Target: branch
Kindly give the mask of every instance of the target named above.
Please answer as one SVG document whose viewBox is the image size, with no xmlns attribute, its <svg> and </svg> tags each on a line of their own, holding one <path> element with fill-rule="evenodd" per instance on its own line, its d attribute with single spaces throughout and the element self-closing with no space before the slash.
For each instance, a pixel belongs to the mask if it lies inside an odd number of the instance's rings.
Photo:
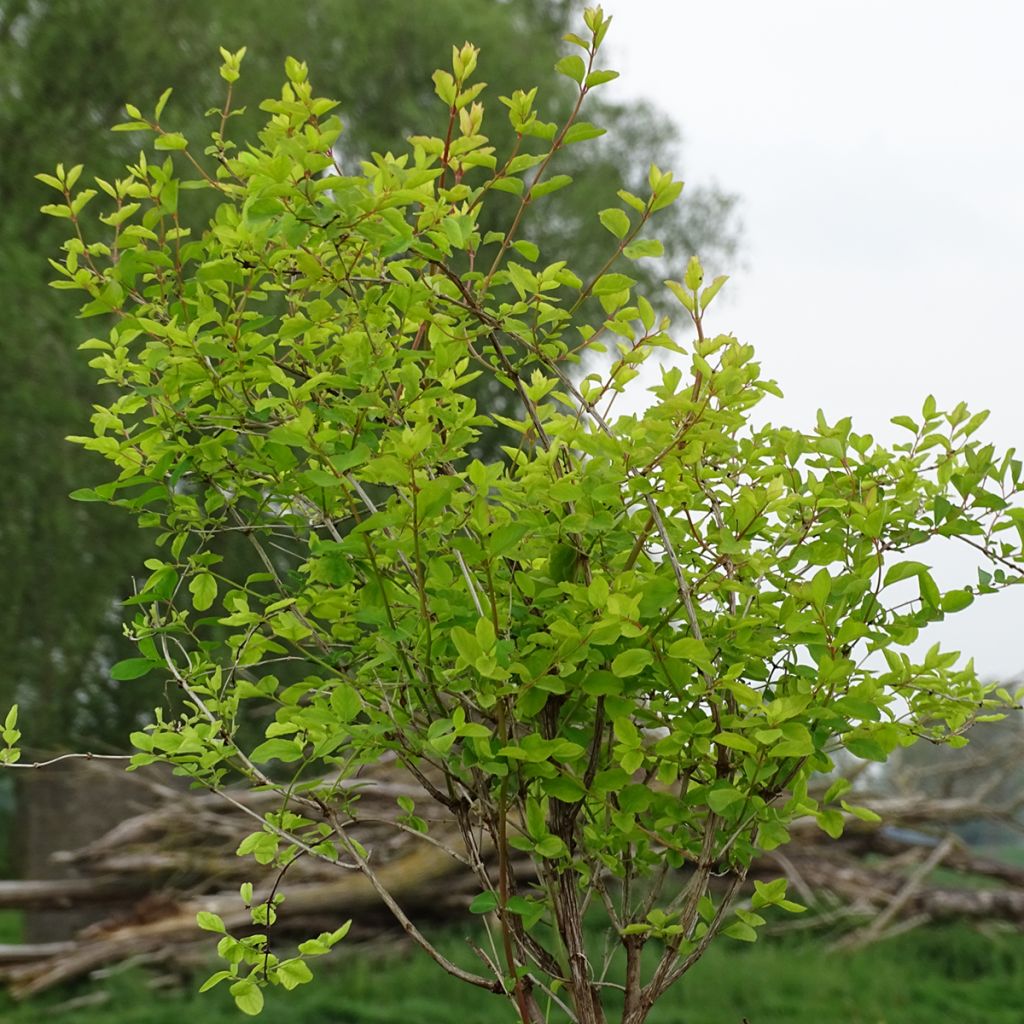
<svg viewBox="0 0 1024 1024">
<path fill-rule="evenodd" d="M 330 820 L 339 838 L 354 861 L 356 866 L 367 879 L 382 901 L 404 930 L 438 965 L 455 978 L 494 993 L 504 993 L 504 986 L 500 980 L 490 980 L 461 968 L 446 957 L 419 931 L 384 885 L 354 842 L 347 836 L 345 829 L 335 813 L 327 809 Z"/>
<path fill-rule="evenodd" d="M 0 767 L 16 769 L 37 769 L 44 768 L 63 761 L 72 759 L 89 760 L 130 761 L 134 755 L 106 755 L 87 752 L 68 753 L 40 762 L 24 762 L 0 763 Z"/>
</svg>

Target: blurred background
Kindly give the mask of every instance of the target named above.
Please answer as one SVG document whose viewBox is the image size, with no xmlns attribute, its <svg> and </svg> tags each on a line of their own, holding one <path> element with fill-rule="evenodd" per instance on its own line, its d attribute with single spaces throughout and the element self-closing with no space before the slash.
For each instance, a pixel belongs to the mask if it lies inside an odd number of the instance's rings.
<svg viewBox="0 0 1024 1024">
<path fill-rule="evenodd" d="M 896 435 L 890 416 L 917 413 L 926 395 L 994 410 L 985 430 L 1001 448 L 1019 445 L 1024 338 L 1016 308 L 1024 274 L 1024 65 L 1016 51 L 1024 32 L 1024 10 L 1014 3 L 879 2 L 608 0 L 613 21 L 604 62 L 623 76 L 596 96 L 587 116 L 609 134 L 564 154 L 559 170 L 576 178 L 558 215 L 528 229 L 544 253 L 586 271 L 604 255 L 606 234 L 596 218 L 622 186 L 641 192 L 651 161 L 688 181 L 682 200 L 658 225 L 667 253 L 648 278 L 679 277 L 691 253 L 733 279 L 718 301 L 713 328 L 750 340 L 787 395 L 763 415 L 808 427 L 819 405 L 886 440 Z M 320 0 L 290 6 L 264 0 L 0 0 L 0 346 L 5 414 L 0 420 L 0 531 L 6 611 L 0 619 L 0 708 L 19 701 L 27 755 L 37 760 L 69 749 L 116 753 L 162 695 L 150 684 L 112 682 L 109 666 L 132 653 L 121 634 L 119 605 L 153 540 L 114 511 L 65 496 L 102 478 L 102 466 L 62 438 L 82 430 L 99 395 L 78 345 L 91 328 L 75 320 L 76 301 L 47 286 L 63 227 L 37 210 L 48 197 L 33 175 L 62 161 L 107 178 L 136 156 L 137 139 L 107 131 L 129 101 L 149 110 L 167 85 L 175 90 L 164 121 L 196 139 L 209 129 L 203 113 L 221 100 L 217 47 L 248 48 L 236 94 L 250 108 L 235 137 L 259 124 L 258 102 L 279 90 L 285 55 L 307 60 L 318 92 L 341 99 L 343 162 L 402 147 L 408 134 L 444 130 L 430 75 L 464 39 L 479 45 L 489 111 L 484 127 L 501 151 L 508 141 L 497 96 L 537 84 L 548 120 L 569 109 L 572 86 L 552 68 L 584 5 L 573 0 Z M 886 772 L 864 771 L 861 783 L 889 812 L 884 829 L 865 830 L 832 851 L 811 840 L 791 863 L 766 866 L 806 886 L 821 928 L 788 932 L 752 949 L 719 948 L 661 1020 L 762 1024 L 830 1020 L 894 1024 L 940 1019 L 1018 1023 L 1024 999 L 1024 852 L 1020 848 L 1021 728 L 1016 719 L 976 735 L 969 760 L 915 748 Z M 184 798 L 159 778 L 126 789 L 118 778 L 77 769 L 0 780 L 0 876 L 47 883 L 33 895 L 2 882 L 0 971 L 23 997 L 29 948 L 46 949 L 46 994 L 2 1005 L 3 1020 L 28 1023 L 54 1011 L 70 1021 L 177 1021 L 186 1009 L 199 1023 L 237 1017 L 216 994 L 193 1001 L 195 956 L 114 956 L 71 969 L 69 961 L 147 899 L 153 913 L 214 887 L 197 865 L 178 856 L 196 836 L 150 826 Z M 272 1002 L 266 1019 L 341 1022 L 420 1020 L 500 1021 L 498 1008 L 448 988 L 434 967 L 409 964 L 383 925 L 314 992 Z M 991 607 L 983 600 L 926 639 L 970 652 L 985 675 L 1011 684 L 1024 663 L 1018 643 L 1024 596 L 1009 593 Z M 109 844 L 71 862 L 50 855 L 93 844 L 124 819 L 147 817 L 134 863 L 113 860 Z M 971 565 L 937 549 L 938 577 L 973 571 Z M 435 927 L 466 930 L 454 898 Z M 639 386 L 622 412 L 643 408 Z M 226 872 L 218 846 L 208 864 Z"/>
</svg>

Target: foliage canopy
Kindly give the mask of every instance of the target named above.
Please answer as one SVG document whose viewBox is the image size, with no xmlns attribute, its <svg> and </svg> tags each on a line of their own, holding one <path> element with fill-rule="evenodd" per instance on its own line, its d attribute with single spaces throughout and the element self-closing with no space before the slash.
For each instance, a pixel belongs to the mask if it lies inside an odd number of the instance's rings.
<svg viewBox="0 0 1024 1024">
<path fill-rule="evenodd" d="M 201 141 L 209 130 L 204 112 L 218 93 L 216 43 L 236 48 L 248 43 L 244 78 L 235 88 L 234 137 L 253 138 L 264 116 L 258 102 L 279 89 L 283 58 L 294 53 L 316 68 L 319 88 L 341 101 L 347 123 L 337 151 L 347 165 L 440 121 L 430 74 L 452 40 L 469 37 L 488 53 L 487 74 L 492 92 L 508 93 L 523 83 L 539 86 L 549 109 L 563 117 L 574 103 L 573 84 L 553 71 L 560 37 L 574 25 L 575 0 L 376 0 L 284 5 L 274 0 L 219 5 L 200 0 L 125 5 L 117 0 L 10 0 L 0 5 L 0 137 L 7 141 L 0 161 L 0 304 L 18 311 L 0 334 L 7 414 L 0 423 L 0 517 L 8 554 L 5 570 L 6 613 L 0 621 L 0 703 L 19 700 L 26 718 L 26 744 L 39 752 L 87 747 L 120 751 L 130 730 L 144 720 L 151 699 L 141 690 L 110 685 L 109 667 L 132 650 L 120 633 L 119 601 L 153 540 L 151 532 L 126 530 L 118 511 L 99 504 L 74 506 L 64 498 L 88 476 L 88 456 L 61 443 L 108 397 L 74 347 L 89 336 L 89 321 L 75 321 L 71 304 L 48 289 L 49 268 L 42 256 L 61 245 L 63 225 L 38 214 L 45 190 L 31 175 L 73 155 L 91 174 L 111 181 L 137 153 L 139 135 L 100 130 L 122 118 L 125 99 L 150 108 L 165 87 L 174 86 L 174 102 L 166 115 L 175 130 Z M 574 189 L 563 194 L 558 218 L 535 218 L 526 226 L 537 245 L 555 239 L 579 272 L 600 266 L 603 229 L 593 216 L 613 187 L 640 189 L 648 162 L 678 166 L 678 134 L 665 115 L 646 103 L 620 104 L 598 95 L 590 102 L 591 117 L 610 129 L 600 141 L 560 153 L 559 170 L 574 176 Z M 690 201 L 662 214 L 669 256 L 678 261 L 699 250 L 726 262 L 735 242 L 732 195 L 690 187 Z M 192 197 L 182 212 L 195 228 L 202 227 L 215 205 L 212 194 Z M 480 377 L 474 385 L 481 406 L 515 405 L 504 391 Z M 252 560 L 245 546 L 224 537 L 218 549 L 230 562 Z M 488 127 L 496 145 L 512 145 L 512 127 L 497 120 Z M 649 260 L 650 282 L 666 276 Z M 493 204 L 484 215 L 504 217 Z"/>
<path fill-rule="evenodd" d="M 185 706 L 133 735 L 137 765 L 162 760 L 214 791 L 239 778 L 279 792 L 281 804 L 239 848 L 263 864 L 315 856 L 364 873 L 408 931 L 450 974 L 509 997 L 523 1022 L 543 1020 L 544 1001 L 582 1024 L 604 1021 L 602 970 L 584 943 L 582 918 L 599 903 L 627 960 L 624 1022 L 641 1024 L 657 999 L 697 961 L 717 933 L 750 942 L 769 908 L 798 911 L 779 879 L 737 902 L 753 854 L 785 844 L 793 818 L 810 815 L 832 836 L 863 810 L 846 804 L 840 775 L 822 797 L 809 792 L 812 775 L 833 772 L 838 751 L 878 761 L 919 738 L 960 745 L 966 729 L 1006 702 L 952 652 L 907 653 L 922 627 L 1022 578 L 1021 462 L 974 439 L 985 416 L 926 407 L 893 448 L 820 415 L 814 433 L 755 423 L 754 408 L 778 387 L 762 376 L 750 345 L 705 330 L 705 313 L 725 279 L 705 283 L 698 258 L 669 287 L 695 332 L 688 346 L 639 288 L 631 266 L 663 252 L 647 225 L 678 198 L 683 184 L 654 165 L 644 196 L 625 190 L 597 217 L 609 240 L 601 267 L 585 276 L 520 233 L 530 217 L 555 216 L 571 176 L 550 171 L 557 154 L 602 133 L 580 115 L 590 93 L 615 76 L 596 61 L 609 20 L 595 7 L 557 66 L 577 95 L 563 122 L 545 121 L 534 89 L 501 98 L 515 142 L 499 153 L 486 137 L 476 48 L 466 43 L 433 78 L 448 130 L 411 138 L 409 152 L 377 154 L 357 171 L 338 165 L 336 104 L 314 95 L 305 64 L 289 58 L 282 95 L 261 104 L 269 121 L 253 142 L 233 143 L 231 92 L 244 52 L 223 52 L 228 95 L 205 149 L 165 124 L 166 92 L 150 115 L 131 105 L 122 130 L 153 135 L 124 177 L 85 187 L 79 165 L 39 177 L 58 194 L 45 210 L 72 226 L 55 285 L 88 293 L 82 316 L 113 317 L 111 330 L 81 346 L 118 397 L 95 410 L 92 435 L 73 439 L 114 463 L 116 478 L 73 496 L 122 507 L 160 535 L 132 607 L 138 655 L 114 667 L 122 681 L 157 673 L 175 686 Z M 372 856 L 349 833 L 359 814 L 358 789 L 340 784 L 386 756 L 401 762 L 456 820 L 481 891 L 472 908 L 497 920 L 502 954 L 478 974 L 452 962 L 421 935 L 377 877 Z M 278 959 L 261 934 L 219 940 L 233 997 L 244 1011 L 259 1012 L 266 983 L 292 988 L 312 978 L 308 962 L 343 938 L 345 927 L 302 943 L 297 957 Z M 971 544 L 992 564 L 975 583 L 941 592 L 925 561 L 907 555 L 937 536 Z M 686 353 L 690 366 L 664 369 L 646 414 L 613 418 L 611 407 L 646 358 Z M 483 413 L 466 389 L 488 374 L 521 403 L 521 418 Z M 212 544 L 225 531 L 243 535 L 259 559 L 259 571 L 232 576 Z M 496 419 L 519 439 L 485 461 L 470 452 Z M 196 194 L 218 201 L 206 230 L 193 233 L 182 214 Z M 243 886 L 256 925 L 272 926 L 278 895 L 256 897 Z M 575 373 L 583 353 L 612 350 L 608 372 Z M 483 210 L 513 197 L 502 229 L 481 230 Z M 512 850 L 532 859 L 536 883 L 514 876 Z M 407 802 L 397 827 L 422 833 L 424 822 Z M 662 954 L 645 977 L 640 953 L 651 942 Z M 14 761 L 18 736 L 13 712 L 4 734 Z M 199 926 L 221 934 L 221 919 L 202 913 Z M 665 883 L 680 868 L 689 872 L 681 892 Z M 100 235 L 85 218 L 99 207 Z"/>
</svg>

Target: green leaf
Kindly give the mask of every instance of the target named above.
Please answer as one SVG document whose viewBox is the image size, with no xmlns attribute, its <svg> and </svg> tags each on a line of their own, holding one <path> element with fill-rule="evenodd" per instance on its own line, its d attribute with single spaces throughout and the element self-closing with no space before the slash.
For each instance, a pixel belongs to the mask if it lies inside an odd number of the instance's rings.
<svg viewBox="0 0 1024 1024">
<path fill-rule="evenodd" d="M 346 724 L 354 720 L 363 708 L 363 702 L 357 690 L 351 685 L 344 683 L 338 683 L 331 692 L 330 705 L 338 722 L 342 724 Z"/>
<path fill-rule="evenodd" d="M 220 916 L 211 912 L 203 911 L 199 911 L 196 916 L 197 925 L 204 930 L 222 934 L 226 933 L 225 925 Z"/>
<path fill-rule="evenodd" d="M 518 252 L 531 262 L 536 262 L 539 256 L 539 249 L 537 245 L 531 242 L 524 240 L 517 240 L 511 244 Z"/>
<path fill-rule="evenodd" d="M 940 604 L 941 610 L 945 613 L 954 613 L 962 610 L 971 605 L 974 600 L 974 596 L 970 589 L 963 589 L 950 591 L 943 595 Z"/>
<path fill-rule="evenodd" d="M 644 200 L 634 194 L 624 190 L 618 190 L 616 195 L 639 213 L 645 213 L 647 209 L 647 205 Z"/>
<path fill-rule="evenodd" d="M 566 855 L 568 851 L 562 839 L 553 835 L 548 835 L 534 845 L 534 849 L 537 855 L 546 859 L 555 859 Z"/>
<path fill-rule="evenodd" d="M 154 148 L 158 150 L 165 150 L 174 151 L 187 149 L 188 145 L 188 141 L 182 133 L 175 132 L 158 135 L 154 141 Z"/>
<path fill-rule="evenodd" d="M 911 577 L 918 577 L 923 573 L 928 572 L 930 567 L 923 563 L 915 561 L 907 561 L 891 565 L 886 572 L 883 585 L 887 586 Z"/>
<path fill-rule="evenodd" d="M 669 184 L 659 191 L 651 205 L 651 212 L 657 212 L 674 203 L 681 193 L 684 186 L 684 182 L 678 181 Z"/>
<path fill-rule="evenodd" d="M 663 256 L 665 251 L 662 241 L 655 239 L 641 239 L 631 243 L 624 248 L 623 252 L 626 257 L 632 260 L 643 258 L 654 258 Z"/>
<path fill-rule="evenodd" d="M 754 880 L 755 891 L 750 904 L 756 909 L 776 904 L 785 897 L 788 881 L 785 877 L 766 882 Z"/>
<path fill-rule="evenodd" d="M 247 203 L 245 207 L 245 218 L 251 222 L 256 222 L 268 219 L 282 213 L 284 208 L 280 200 L 272 196 L 261 196 Z M 230 262 L 235 262 L 237 271 L 241 269 L 237 261 L 225 260 L 219 261 L 219 265 L 226 265 Z"/>
<path fill-rule="evenodd" d="M 608 273 L 599 278 L 593 288 L 593 294 L 597 296 L 615 294 L 630 289 L 637 281 L 625 275 L 617 273 Z"/>
<path fill-rule="evenodd" d="M 277 978 L 286 990 L 292 990 L 298 986 L 313 981 L 313 973 L 307 964 L 302 959 L 291 959 L 283 962 L 277 966 Z"/>
<path fill-rule="evenodd" d="M 221 970 L 210 976 L 201 986 L 198 991 L 202 993 L 211 989 L 222 981 L 235 976 L 229 971 L 225 970 Z"/>
<path fill-rule="evenodd" d="M 486 617 L 482 617 L 478 619 L 475 629 L 475 637 L 482 652 L 489 652 L 494 648 L 496 641 L 496 633 L 492 621 Z"/>
<path fill-rule="evenodd" d="M 451 630 L 449 635 L 459 654 L 466 663 L 473 664 L 483 653 L 475 636 L 463 627 L 455 626 Z"/>
<path fill-rule="evenodd" d="M 263 992 L 256 982 L 247 978 L 232 985 L 229 990 L 239 1010 L 248 1015 L 256 1016 L 262 1011 L 264 1004 Z"/>
<path fill-rule="evenodd" d="M 599 218 L 602 225 L 616 237 L 622 239 L 630 230 L 630 221 L 628 215 L 619 208 L 609 208 L 599 212 Z"/>
<path fill-rule="evenodd" d="M 489 183 L 488 187 L 494 190 L 506 192 L 518 195 L 522 193 L 524 188 L 524 183 L 521 178 L 513 177 L 501 177 L 493 180 Z"/>
<path fill-rule="evenodd" d="M 560 776 L 554 779 L 547 779 L 543 781 L 543 789 L 546 795 L 568 803 L 574 803 L 582 799 L 586 794 L 586 790 L 575 780 L 564 776 Z"/>
<path fill-rule="evenodd" d="M 128 681 L 141 678 L 159 665 L 147 658 L 129 658 L 112 665 L 110 672 L 111 678 L 117 681 Z"/>
<path fill-rule="evenodd" d="M 738 790 L 731 788 L 718 788 L 708 792 L 707 797 L 708 806 L 717 814 L 722 814 L 744 799 L 744 794 Z"/>
<path fill-rule="evenodd" d="M 705 671 L 710 672 L 713 668 L 710 653 L 703 641 L 690 637 L 685 637 L 673 642 L 669 647 L 667 652 L 670 657 L 692 662 Z"/>
<path fill-rule="evenodd" d="M 828 569 L 822 568 L 815 574 L 810 583 L 809 592 L 812 601 L 816 607 L 820 609 L 824 608 L 831 593 L 832 582 Z"/>
<path fill-rule="evenodd" d="M 241 284 L 244 280 L 243 269 L 237 260 L 226 258 L 207 262 L 196 269 L 196 280 L 202 282 L 219 281 L 223 280 Z"/>
<path fill-rule="evenodd" d="M 913 419 L 907 416 L 894 416 L 890 421 L 895 425 L 903 427 L 915 434 L 918 432 L 918 426 Z"/>
<path fill-rule="evenodd" d="M 578 142 L 585 141 L 600 137 L 606 134 L 606 129 L 597 126 L 587 122 L 577 122 L 571 126 L 565 134 L 563 141 L 563 145 L 570 145 Z"/>
<path fill-rule="evenodd" d="M 437 96 L 446 104 L 450 106 L 454 105 L 457 93 L 455 80 L 452 74 L 446 71 L 438 69 L 434 72 L 432 76 Z"/>
<path fill-rule="evenodd" d="M 832 839 L 839 839 L 842 835 L 845 823 L 845 819 L 840 811 L 833 809 L 828 809 L 818 813 L 815 817 L 820 828 L 828 834 Z"/>
<path fill-rule="evenodd" d="M 852 782 L 848 779 L 840 777 L 827 789 L 822 799 L 822 803 L 827 804 L 833 802 L 852 788 Z"/>
<path fill-rule="evenodd" d="M 38 180 L 60 192 L 63 192 L 64 186 L 61 181 L 52 175 L 42 173 L 38 173 L 33 176 Z"/>
<path fill-rule="evenodd" d="M 611 668 L 615 676 L 622 678 L 637 675 L 645 668 L 653 663 L 653 655 L 647 648 L 634 648 L 621 653 L 613 660 Z"/>
<path fill-rule="evenodd" d="M 684 276 L 683 283 L 690 292 L 693 292 L 700 288 L 703 281 L 704 273 L 700 260 L 697 256 L 692 256 L 689 261 Z"/>
<path fill-rule="evenodd" d="M 583 60 L 580 56 L 573 54 L 561 58 L 554 66 L 556 71 L 570 78 L 578 84 L 582 84 L 586 73 L 586 66 Z"/>
<path fill-rule="evenodd" d="M 692 314 L 696 312 L 696 304 L 692 294 L 686 291 L 682 284 L 671 280 L 666 280 L 664 283 L 685 308 Z"/>
<path fill-rule="evenodd" d="M 883 820 L 878 813 L 866 807 L 850 804 L 845 801 L 841 801 L 842 808 L 849 813 L 860 820 L 870 823 L 879 823 Z"/>
<path fill-rule="evenodd" d="M 160 96 L 156 105 L 155 109 L 154 118 L 158 121 L 173 91 L 173 89 L 169 87 Z"/>
<path fill-rule="evenodd" d="M 208 573 L 201 573 L 190 580 L 189 589 L 193 596 L 193 607 L 198 611 L 204 611 L 211 607 L 217 595 L 217 582 L 213 575 Z"/>
<path fill-rule="evenodd" d="M 851 738 L 846 741 L 845 745 L 848 751 L 855 756 L 864 759 L 884 763 L 888 758 L 885 748 L 876 741 L 868 738 Z"/>
<path fill-rule="evenodd" d="M 702 290 L 700 294 L 700 303 L 702 310 L 707 308 L 707 307 L 728 280 L 728 276 L 718 276 L 713 280 L 712 284 Z"/>
<path fill-rule="evenodd" d="M 609 583 L 605 577 L 601 576 L 594 576 L 587 589 L 587 595 L 588 601 L 592 607 L 598 610 L 603 610 L 607 607 L 610 591 Z"/>
<path fill-rule="evenodd" d="M 291 763 L 300 759 L 302 755 L 302 746 L 298 741 L 279 738 L 274 738 L 266 741 L 258 746 L 249 756 L 254 763 L 261 764 L 276 759 L 286 763 Z"/>
<path fill-rule="evenodd" d="M 40 207 L 40 211 L 47 215 L 59 218 L 67 219 L 71 219 L 72 213 L 70 207 L 65 204 L 46 204 Z"/>
<path fill-rule="evenodd" d="M 919 591 L 922 602 L 930 608 L 938 608 L 941 601 L 941 595 L 937 585 L 929 572 L 922 572 L 918 577 Z"/>
<path fill-rule="evenodd" d="M 275 635 L 297 643 L 311 635 L 312 631 L 296 614 L 290 611 L 286 611 L 273 617 L 270 622 L 271 628 Z"/>
<path fill-rule="evenodd" d="M 557 191 L 571 184 L 573 179 L 569 175 L 559 174 L 532 187 L 530 194 L 530 198 L 537 198 Z"/>
<path fill-rule="evenodd" d="M 470 912 L 476 914 L 485 914 L 494 911 L 499 906 L 497 894 L 488 890 L 477 895 L 472 901 L 469 907 Z"/>
<path fill-rule="evenodd" d="M 795 717 L 803 712 L 811 702 L 811 694 L 797 693 L 774 698 L 766 707 L 768 721 L 773 724 L 779 723 Z"/>
<path fill-rule="evenodd" d="M 757 749 L 757 745 L 750 739 L 744 736 L 731 732 L 726 731 L 719 733 L 713 737 L 715 743 L 729 748 L 751 753 L 756 753 Z"/>
<path fill-rule="evenodd" d="M 757 934 L 754 928 L 747 924 L 741 921 L 736 921 L 723 930 L 723 934 L 729 937 L 746 942 L 755 942 L 757 938 Z"/>
<path fill-rule="evenodd" d="M 554 545 L 548 559 L 548 575 L 555 582 L 564 582 L 574 578 L 579 567 L 580 553 L 574 546 L 559 542 Z"/>
<path fill-rule="evenodd" d="M 521 522 L 512 522 L 499 527 L 492 533 L 487 543 L 488 553 L 493 557 L 503 556 L 517 546 L 529 530 L 529 525 Z"/>
</svg>

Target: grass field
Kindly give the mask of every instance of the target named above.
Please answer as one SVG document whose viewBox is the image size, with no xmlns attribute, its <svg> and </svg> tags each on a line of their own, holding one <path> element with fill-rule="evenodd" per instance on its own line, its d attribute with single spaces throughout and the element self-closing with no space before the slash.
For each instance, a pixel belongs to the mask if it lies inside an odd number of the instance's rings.
<svg viewBox="0 0 1024 1024">
<path fill-rule="evenodd" d="M 651 1017 L 652 1024 L 739 1024 L 745 1015 L 754 1024 L 1020 1024 L 1024 1017 L 1024 936 L 1014 933 L 983 935 L 961 926 L 937 926 L 888 941 L 858 953 L 839 956 L 826 953 L 820 940 L 764 940 L 752 946 L 728 941 L 712 950 Z M 514 1024 L 514 1018 L 498 998 L 449 980 L 440 970 L 411 951 L 372 956 L 356 947 L 341 946 L 329 966 L 324 961 L 316 983 L 290 993 L 270 992 L 263 1024 Z M 200 996 L 194 993 L 201 979 L 192 979 L 184 990 L 148 991 L 140 974 L 128 972 L 102 983 L 111 998 L 100 1006 L 61 1010 L 61 1005 L 97 988 L 78 986 L 17 1007 L 0 997 L 0 1019 L 6 1024 L 207 1024 L 236 1024 L 245 1018 L 234 1009 L 224 988 Z M 442 940 L 448 951 L 457 952 L 462 942 L 452 934 Z M 552 1024 L 564 1019 L 552 1013 Z"/>
</svg>

